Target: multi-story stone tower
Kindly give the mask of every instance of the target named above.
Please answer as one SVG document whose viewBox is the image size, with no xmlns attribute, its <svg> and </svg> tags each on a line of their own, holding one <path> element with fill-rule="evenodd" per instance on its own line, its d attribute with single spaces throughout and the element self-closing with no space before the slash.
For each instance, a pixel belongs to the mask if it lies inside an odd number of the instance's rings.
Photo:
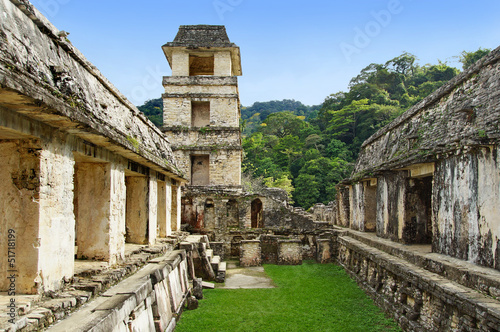
<svg viewBox="0 0 500 332">
<path fill-rule="evenodd" d="M 199 189 L 219 188 L 241 191 L 241 163 L 242 159 L 241 136 L 239 125 L 240 111 L 237 78 L 241 73 L 240 48 L 230 41 L 224 26 L 195 25 L 193 26 L 181 26 L 175 39 L 162 47 L 172 69 L 172 76 L 163 78 L 163 84 L 165 88 L 163 116 L 164 124 L 163 130 L 168 137 L 181 170 L 190 181 L 189 187 Z"/>
</svg>

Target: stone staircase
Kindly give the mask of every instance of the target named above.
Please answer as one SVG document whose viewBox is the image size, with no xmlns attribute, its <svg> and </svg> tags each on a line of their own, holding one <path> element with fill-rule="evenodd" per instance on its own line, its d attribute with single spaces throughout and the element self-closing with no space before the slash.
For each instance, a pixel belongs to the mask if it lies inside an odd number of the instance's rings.
<svg viewBox="0 0 500 332">
<path fill-rule="evenodd" d="M 180 249 L 193 249 L 193 266 L 196 276 L 208 281 L 214 281 L 222 284 L 225 280 L 226 272 L 226 263 L 222 261 L 221 257 L 219 255 L 215 255 L 213 248 L 212 250 L 207 235 L 190 235 L 180 245 Z"/>
</svg>

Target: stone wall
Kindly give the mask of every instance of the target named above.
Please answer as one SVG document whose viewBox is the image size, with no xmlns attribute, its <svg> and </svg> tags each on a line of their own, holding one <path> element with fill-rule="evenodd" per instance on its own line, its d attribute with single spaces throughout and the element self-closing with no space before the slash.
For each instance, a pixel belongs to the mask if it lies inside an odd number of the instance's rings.
<svg viewBox="0 0 500 332">
<path fill-rule="evenodd" d="M 221 127 L 228 127 L 239 128 L 239 113 L 237 77 L 199 76 L 173 76 L 163 78 L 163 84 L 166 88 L 166 92 L 163 96 L 164 100 L 164 110 L 163 114 L 164 124 L 168 127 L 191 127 L 191 101 L 210 101 L 210 126 Z"/>
<path fill-rule="evenodd" d="M 314 221 L 325 222 L 331 225 L 336 224 L 337 212 L 337 205 L 335 201 L 333 201 L 326 205 L 319 203 L 310 208 L 310 212 L 312 215 Z"/>
<path fill-rule="evenodd" d="M 500 270 L 500 203 L 500 165 L 497 158 L 498 152 L 498 146 L 492 146 L 473 150 L 457 156 L 453 156 L 437 163 L 434 178 L 434 190 L 432 194 L 433 203 L 433 251 L 456 257 Z"/>
<path fill-rule="evenodd" d="M 500 325 L 500 313 L 498 301 L 487 295 L 483 295 L 478 291 L 459 284 L 469 281 L 476 280 L 478 275 L 486 276 L 488 274 L 473 271 L 460 267 L 456 268 L 456 281 L 450 279 L 454 274 L 451 267 L 454 263 L 444 260 L 450 267 L 443 267 L 442 263 L 431 258 L 423 259 L 415 257 L 414 261 L 420 263 L 422 267 L 409 263 L 407 259 L 401 257 L 403 253 L 398 254 L 398 250 L 389 248 L 385 252 L 365 243 L 360 242 L 345 234 L 339 234 L 337 243 L 338 247 L 338 253 L 337 260 L 357 282 L 374 300 L 376 304 L 397 321 L 404 331 L 496 331 Z M 475 286 L 488 289 L 486 282 L 480 281 Z M 441 275 L 431 271 L 435 266 Z M 383 247 L 382 243 L 377 241 L 377 246 Z M 409 251 L 406 257 L 414 257 Z M 468 279 L 463 277 L 466 270 Z M 497 279 L 493 283 L 499 284 Z"/>
<path fill-rule="evenodd" d="M 262 264 L 260 240 L 242 240 L 240 246 L 240 266 L 244 267 L 259 266 Z"/>
<path fill-rule="evenodd" d="M 49 331 L 86 331 L 90 330 L 103 331 L 173 331 L 188 295 L 191 291 L 188 279 L 195 277 L 189 274 L 186 251 L 180 250 L 170 252 L 163 256 L 152 261 L 135 274 L 106 291 L 103 296 L 91 302 L 85 307 L 73 314 L 68 318 L 50 328 Z"/>
<path fill-rule="evenodd" d="M 204 148 L 208 151 L 228 148 L 239 149 L 241 146 L 241 141 L 239 128 L 206 127 L 194 129 L 168 127 L 162 127 L 165 134 L 172 143 L 172 149 L 175 150 L 203 149 Z"/>
<path fill-rule="evenodd" d="M 277 253 L 278 258 L 277 263 L 279 265 L 298 265 L 302 264 L 302 242 L 299 240 L 289 239 L 284 240 L 278 240 Z"/>
</svg>

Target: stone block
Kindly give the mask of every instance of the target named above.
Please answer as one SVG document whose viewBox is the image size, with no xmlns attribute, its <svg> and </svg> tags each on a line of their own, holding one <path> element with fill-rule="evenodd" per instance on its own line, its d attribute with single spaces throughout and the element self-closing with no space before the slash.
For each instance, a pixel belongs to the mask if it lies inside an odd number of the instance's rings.
<svg viewBox="0 0 500 332">
<path fill-rule="evenodd" d="M 240 246 L 240 266 L 244 267 L 253 266 L 260 266 L 262 263 L 261 250 L 260 241 L 256 240 L 242 240 Z"/>
<path fill-rule="evenodd" d="M 278 240 L 278 265 L 298 265 L 302 264 L 302 244 L 300 240 Z"/>
</svg>

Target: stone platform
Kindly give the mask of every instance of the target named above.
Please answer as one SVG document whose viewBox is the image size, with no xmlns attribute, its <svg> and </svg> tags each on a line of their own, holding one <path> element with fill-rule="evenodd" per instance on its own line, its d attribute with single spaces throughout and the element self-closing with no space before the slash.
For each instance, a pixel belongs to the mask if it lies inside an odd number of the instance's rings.
<svg viewBox="0 0 500 332">
<path fill-rule="evenodd" d="M 134 274 L 150 261 L 172 251 L 177 244 L 183 239 L 185 235 L 168 239 L 160 239 L 158 244 L 149 246 L 139 245 L 127 245 L 126 252 L 126 257 L 124 261 L 114 266 L 110 266 L 105 262 L 81 260 L 75 260 L 75 275 L 66 285 L 63 290 L 42 295 L 17 295 L 13 297 L 5 293 L 0 293 L 0 331 L 38 331 L 51 325 L 57 321 L 65 318 L 80 307 L 87 304 L 111 287 L 130 275 Z M 8 304 L 11 298 L 15 299 L 16 306 L 14 322 L 10 321 Z"/>
<path fill-rule="evenodd" d="M 498 331 L 500 327 L 500 303 L 499 299 L 500 271 L 482 267 L 443 255 L 432 253 L 429 246 L 403 245 L 379 238 L 373 234 L 338 228 L 337 239 L 338 252 L 337 260 L 368 294 L 374 299 L 375 303 L 393 317 L 405 331 Z"/>
</svg>

